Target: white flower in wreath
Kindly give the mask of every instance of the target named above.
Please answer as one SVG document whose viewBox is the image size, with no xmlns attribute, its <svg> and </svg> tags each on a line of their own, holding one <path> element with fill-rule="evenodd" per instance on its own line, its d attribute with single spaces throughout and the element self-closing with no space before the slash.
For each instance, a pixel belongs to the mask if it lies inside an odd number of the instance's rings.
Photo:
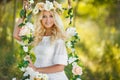
<svg viewBox="0 0 120 80">
<path fill-rule="evenodd" d="M 31 80 L 27 78 L 27 79 L 24 80 Z"/>
<path fill-rule="evenodd" d="M 23 36 L 31 34 L 34 30 L 33 24 L 29 22 L 28 22 L 20 29 L 19 36 Z"/>
<path fill-rule="evenodd" d="M 39 12 L 39 8 L 37 7 L 36 6 L 33 10 L 33 14 L 35 15 Z"/>
<path fill-rule="evenodd" d="M 74 62 L 73 61 L 72 66 L 77 66 L 77 64 L 78 63 Z"/>
<path fill-rule="evenodd" d="M 44 4 L 44 9 L 47 11 L 49 11 L 54 8 L 53 5 L 53 3 L 48 1 L 47 0 L 45 6 Z"/>
<path fill-rule="evenodd" d="M 34 72 L 32 68 L 28 67 L 27 67 L 24 74 L 22 75 L 26 76 L 30 75 Z"/>
<path fill-rule="evenodd" d="M 73 65 L 72 72 L 74 75 L 82 75 L 82 68 L 80 66 L 76 65 L 74 67 Z"/>
<path fill-rule="evenodd" d="M 82 80 L 79 78 L 75 79 L 78 80 Z"/>
<path fill-rule="evenodd" d="M 76 33 L 76 28 L 72 27 L 68 28 L 67 27 L 66 33 L 68 37 L 69 38 L 70 38 L 76 35 L 77 31 Z"/>
<path fill-rule="evenodd" d="M 15 76 L 13 79 L 12 77 L 12 80 L 16 80 Z"/>
<path fill-rule="evenodd" d="M 60 9 L 62 12 L 62 5 L 55 1 L 53 3 L 55 7 L 56 8 Z"/>
<path fill-rule="evenodd" d="M 23 67 L 19 69 L 22 71 L 25 72 L 26 68 Z"/>
<path fill-rule="evenodd" d="M 42 74 L 38 73 L 34 74 L 36 75 L 35 78 L 37 78 L 41 79 L 42 78 Z"/>
<path fill-rule="evenodd" d="M 31 28 L 32 33 L 34 31 L 34 27 L 32 23 L 28 22 L 27 21 L 26 25 L 30 30 Z"/>
<path fill-rule="evenodd" d="M 74 54 L 75 50 L 74 47 L 73 49 L 72 47 L 71 50 Z"/>
<path fill-rule="evenodd" d="M 70 64 L 78 59 L 79 58 L 73 57 L 69 57 L 68 62 Z"/>
<path fill-rule="evenodd" d="M 67 44 L 66 44 L 69 49 L 70 47 L 71 49 L 72 45 L 71 41 L 68 41 Z"/>
<path fill-rule="evenodd" d="M 28 27 L 24 27 L 24 25 L 20 30 L 19 36 L 24 36 L 28 34 L 30 34 L 30 29 Z"/>
<path fill-rule="evenodd" d="M 44 80 L 48 80 L 48 76 L 45 74 L 43 74 L 43 76 Z"/>
<path fill-rule="evenodd" d="M 24 76 L 28 76 L 29 75 L 26 71 L 23 75 Z"/>
<path fill-rule="evenodd" d="M 43 10 L 44 10 L 44 3 L 42 2 L 38 3 L 37 2 L 36 6 L 40 11 Z"/>
<path fill-rule="evenodd" d="M 28 46 L 23 46 L 23 50 L 26 52 L 28 52 Z"/>
<path fill-rule="evenodd" d="M 38 80 L 36 79 L 40 80 L 38 79 L 48 80 L 48 76 L 45 74 L 39 73 L 39 72 L 35 74 L 35 79 Z"/>
<path fill-rule="evenodd" d="M 29 3 L 32 4 L 34 3 L 34 0 L 29 0 Z"/>
</svg>

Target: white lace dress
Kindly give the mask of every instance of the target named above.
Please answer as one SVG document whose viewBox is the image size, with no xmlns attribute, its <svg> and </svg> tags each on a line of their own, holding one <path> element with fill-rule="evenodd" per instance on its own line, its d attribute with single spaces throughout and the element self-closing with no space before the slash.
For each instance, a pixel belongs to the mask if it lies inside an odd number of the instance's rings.
<svg viewBox="0 0 120 80">
<path fill-rule="evenodd" d="M 67 60 L 68 58 L 65 45 L 63 40 L 61 39 L 56 40 L 54 44 L 51 45 L 50 42 L 50 36 L 44 36 L 42 40 L 34 49 L 35 54 L 36 56 L 36 60 L 34 65 L 37 67 L 46 67 L 51 66 L 56 64 L 60 64 L 67 65 Z M 60 72 L 52 73 L 48 74 L 48 76 L 49 80 L 68 80 L 67 76 L 65 75 L 64 71 Z"/>
</svg>

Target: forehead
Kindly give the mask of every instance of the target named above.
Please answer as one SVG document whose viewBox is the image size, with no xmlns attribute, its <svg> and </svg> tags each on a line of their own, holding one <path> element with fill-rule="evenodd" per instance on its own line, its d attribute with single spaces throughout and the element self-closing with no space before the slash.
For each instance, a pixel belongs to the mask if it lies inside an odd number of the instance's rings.
<svg viewBox="0 0 120 80">
<path fill-rule="evenodd" d="M 53 12 L 51 11 L 43 11 L 43 15 L 53 15 Z"/>
</svg>

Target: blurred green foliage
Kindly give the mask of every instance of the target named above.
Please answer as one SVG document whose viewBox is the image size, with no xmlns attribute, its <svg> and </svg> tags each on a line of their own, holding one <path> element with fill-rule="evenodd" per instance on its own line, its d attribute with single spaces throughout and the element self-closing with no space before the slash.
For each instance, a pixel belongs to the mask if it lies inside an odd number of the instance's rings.
<svg viewBox="0 0 120 80">
<path fill-rule="evenodd" d="M 74 9 L 74 15 L 73 24 L 69 26 L 75 26 L 80 36 L 80 42 L 75 46 L 80 59 L 82 62 L 84 67 L 83 70 L 84 71 L 82 77 L 83 80 L 119 80 L 120 78 L 120 22 L 119 24 L 120 18 L 120 9 L 119 4 L 120 6 L 120 1 L 118 0 L 74 0 L 76 1 L 72 1 L 73 11 Z M 17 63 L 19 60 L 19 56 L 18 55 L 20 47 L 14 40 L 12 36 L 13 33 L 14 23 L 19 16 L 19 13 L 22 7 L 22 0 L 1 0 L 0 3 L 0 54 L 1 52 L 0 59 L 0 80 L 11 80 L 13 76 L 14 77 L 20 78 L 21 74 L 17 67 Z M 63 16 L 67 13 L 65 11 L 62 16 L 65 27 L 68 27 L 68 20 Z M 65 0 L 61 0 L 63 4 L 64 7 L 67 7 L 67 1 Z"/>
</svg>

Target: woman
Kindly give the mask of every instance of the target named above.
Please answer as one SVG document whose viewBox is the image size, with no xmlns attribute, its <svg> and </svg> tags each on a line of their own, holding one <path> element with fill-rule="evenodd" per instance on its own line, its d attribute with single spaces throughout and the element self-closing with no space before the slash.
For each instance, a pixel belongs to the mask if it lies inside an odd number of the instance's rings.
<svg viewBox="0 0 120 80">
<path fill-rule="evenodd" d="M 36 56 L 36 60 L 34 64 L 34 66 L 30 58 L 28 56 L 27 58 L 29 62 L 29 66 L 34 70 L 40 72 L 40 73 L 44 73 L 48 74 L 48 76 L 49 80 L 68 80 L 64 72 L 64 68 L 67 64 L 67 60 L 68 58 L 66 50 L 64 41 L 65 37 L 64 35 L 65 35 L 63 31 L 63 26 L 60 18 L 56 10 L 53 10 L 53 8 L 49 9 L 50 10 L 42 8 L 42 11 L 40 7 L 39 8 L 40 11 L 37 15 L 36 13 L 35 27 L 34 38 L 35 36 L 33 44 L 34 44 L 34 51 Z M 14 33 L 14 38 L 20 41 L 21 40 L 19 36 L 18 37 L 19 31 L 18 24 L 20 24 L 23 20 L 24 19 L 19 19 L 18 23 L 15 28 Z M 44 3 L 44 7 L 46 4 L 47 3 Z M 42 3 L 38 3 L 40 4 Z M 40 6 L 42 5 L 38 5 Z M 43 3 L 42 4 L 43 6 Z"/>
</svg>

